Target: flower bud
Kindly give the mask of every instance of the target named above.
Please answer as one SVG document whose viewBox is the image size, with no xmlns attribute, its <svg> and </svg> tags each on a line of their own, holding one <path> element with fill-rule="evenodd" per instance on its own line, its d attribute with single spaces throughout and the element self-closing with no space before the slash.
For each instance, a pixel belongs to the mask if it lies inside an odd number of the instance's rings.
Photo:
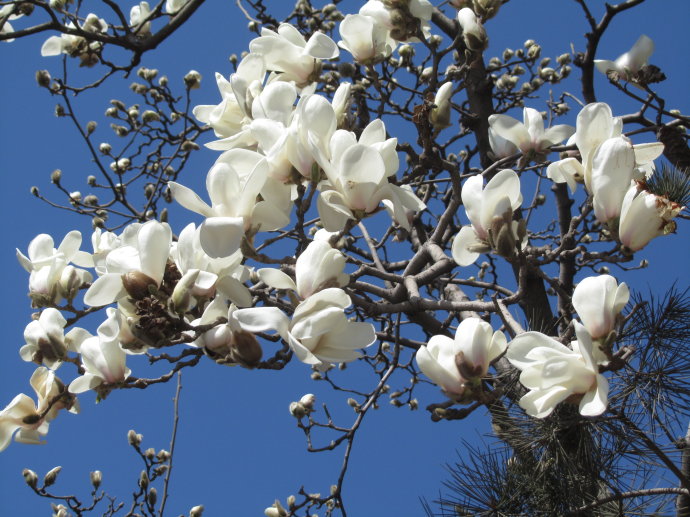
<svg viewBox="0 0 690 517">
<path fill-rule="evenodd" d="M 200 84 L 202 77 L 200 73 L 194 70 L 190 70 L 184 77 L 184 81 L 185 85 L 189 90 L 196 89 L 200 88 Z"/>
<path fill-rule="evenodd" d="M 110 144 L 106 143 L 101 143 L 99 146 L 99 150 L 102 154 L 107 155 L 111 153 L 112 148 Z"/>
<path fill-rule="evenodd" d="M 37 474 L 33 471 L 27 468 L 23 469 L 22 474 L 27 485 L 32 488 L 36 488 L 38 479 Z"/>
<path fill-rule="evenodd" d="M 311 411 L 314 409 L 314 405 L 316 400 L 316 398 L 314 394 L 309 393 L 302 396 L 299 402 L 308 410 Z"/>
<path fill-rule="evenodd" d="M 38 70 L 36 73 L 36 79 L 37 83 L 40 87 L 47 88 L 49 87 L 51 79 L 50 73 L 46 70 Z"/>
<path fill-rule="evenodd" d="M 90 481 L 94 488 L 97 489 L 100 485 L 102 481 L 102 472 L 97 470 L 90 473 Z"/>
<path fill-rule="evenodd" d="M 55 116 L 57 117 L 61 117 L 65 116 L 65 111 L 64 107 L 60 104 L 56 104 L 55 109 Z"/>
<path fill-rule="evenodd" d="M 151 460 L 155 457 L 156 453 L 155 449 L 153 448 L 148 448 L 145 452 L 144 450 L 144 455 L 147 459 Z"/>
<path fill-rule="evenodd" d="M 129 430 L 127 436 L 127 437 L 129 444 L 135 447 L 138 447 L 143 439 L 143 435 L 137 433 L 133 430 Z"/>
<path fill-rule="evenodd" d="M 152 506 L 156 505 L 157 499 L 157 492 L 156 488 L 152 487 L 149 491 L 147 495 L 147 497 L 148 503 Z"/>
<path fill-rule="evenodd" d="M 60 169 L 55 169 L 51 174 L 51 182 L 55 184 L 59 184 L 61 179 L 62 173 Z"/>
<path fill-rule="evenodd" d="M 160 115 L 155 111 L 151 110 L 147 110 L 143 113 L 142 118 L 143 122 L 148 123 L 160 120 Z"/>
<path fill-rule="evenodd" d="M 96 129 L 97 127 L 97 123 L 94 121 L 89 121 L 86 126 L 86 133 L 87 135 L 91 135 Z"/>
<path fill-rule="evenodd" d="M 289 406 L 289 411 L 292 416 L 298 419 L 302 418 L 308 414 L 308 412 L 304 405 L 299 402 L 291 402 Z"/>
<path fill-rule="evenodd" d="M 190 510 L 189 517 L 202 517 L 202 515 L 204 510 L 204 506 L 203 505 L 199 505 L 194 507 Z"/>
<path fill-rule="evenodd" d="M 45 488 L 54 484 L 62 468 L 61 466 L 57 466 L 50 470 L 44 477 L 43 482 Z"/>
<path fill-rule="evenodd" d="M 197 279 L 201 271 L 197 269 L 189 269 L 178 282 L 175 287 L 171 297 L 171 305 L 174 312 L 178 314 L 183 314 L 195 306 L 195 301 L 192 295 L 192 290 Z"/>
<path fill-rule="evenodd" d="M 150 481 L 148 475 L 146 471 L 142 470 L 140 474 L 140 479 L 139 477 L 138 485 L 143 489 L 147 489 L 148 486 Z"/>
</svg>

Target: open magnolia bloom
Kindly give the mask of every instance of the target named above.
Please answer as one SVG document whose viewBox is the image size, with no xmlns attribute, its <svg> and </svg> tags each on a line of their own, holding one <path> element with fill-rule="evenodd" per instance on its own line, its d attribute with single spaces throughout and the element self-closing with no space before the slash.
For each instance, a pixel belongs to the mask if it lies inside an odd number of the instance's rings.
<svg viewBox="0 0 690 517">
<path fill-rule="evenodd" d="M 288 344 L 300 361 L 326 369 L 330 363 L 350 362 L 361 356 L 358 350 L 372 345 L 376 338 L 374 328 L 371 323 L 349 321 L 345 314 L 344 309 L 351 305 L 351 298 L 340 288 L 327 288 L 313 295 L 298 305 L 293 314 L 292 320 L 278 308 L 268 307 L 242 309 L 235 311 L 234 315 L 243 329 L 249 332 L 260 332 L 274 329 Z"/>
<path fill-rule="evenodd" d="M 69 392 L 77 394 L 96 388 L 103 384 L 115 384 L 123 381 L 131 374 L 131 370 L 125 366 L 126 354 L 120 345 L 120 317 L 117 310 L 109 307 L 107 311 L 108 318 L 98 327 L 96 336 L 92 336 L 84 340 L 79 347 L 84 374 L 71 382 L 69 386 Z"/>
<path fill-rule="evenodd" d="M 228 310 L 226 300 L 222 297 L 216 297 L 206 308 L 201 318 L 191 323 L 195 326 L 210 325 L 223 318 L 227 318 L 227 323 L 215 326 L 200 336 L 194 341 L 193 346 L 204 348 L 208 355 L 218 362 L 225 364 L 239 364 L 248 368 L 256 367 L 262 358 L 262 351 L 261 347 L 253 334 L 243 329 L 234 314 L 237 309 L 233 303 Z"/>
<path fill-rule="evenodd" d="M 321 229 L 313 240 L 297 259 L 295 267 L 296 282 L 280 270 L 271 268 L 262 268 L 257 271 L 260 279 L 269 286 L 278 289 L 286 289 L 295 291 L 303 301 L 320 290 L 331 287 L 345 287 L 349 282 L 349 275 L 343 272 L 347 258 L 338 250 L 333 248 L 328 242 L 330 234 Z"/>
<path fill-rule="evenodd" d="M 49 234 L 40 234 L 33 239 L 29 245 L 28 257 L 16 249 L 16 257 L 24 269 L 30 273 L 29 286 L 29 296 L 37 307 L 59 303 L 62 298 L 73 299 L 81 285 L 91 281 L 92 275 L 87 271 L 67 265 L 78 256 L 82 238 L 80 231 L 71 231 L 63 239 L 56 250 L 53 239 Z"/>
<path fill-rule="evenodd" d="M 390 33 L 390 37 L 396 41 L 402 42 L 406 41 L 413 42 L 419 41 L 417 34 L 417 28 L 418 24 L 425 38 L 430 36 L 430 21 L 433 11 L 433 5 L 427 0 L 406 0 L 402 2 L 374 0 L 370 0 L 360 8 L 359 14 L 371 17 L 380 25 L 386 28 Z"/>
<path fill-rule="evenodd" d="M 0 413 L 0 452 L 7 448 L 13 436 L 17 442 L 32 444 L 39 444 L 43 443 L 41 438 L 47 434 L 50 421 L 56 417 L 59 410 L 66 409 L 73 413 L 78 413 L 79 407 L 75 398 L 65 393 L 65 386 L 57 377 L 54 372 L 40 366 L 31 376 L 30 383 L 37 395 L 38 401 L 37 405 L 29 396 L 22 393 L 16 396 Z M 54 398 L 61 395 L 63 397 L 52 406 L 41 419 L 41 415 L 47 410 L 49 405 Z"/>
<path fill-rule="evenodd" d="M 577 341 L 571 342 L 572 350 L 552 338 L 538 332 L 526 332 L 515 337 L 509 344 L 506 356 L 513 365 L 522 371 L 519 381 L 530 391 L 520 399 L 519 404 L 529 415 L 538 418 L 544 418 L 551 414 L 559 403 L 567 401 L 579 404 L 579 413 L 584 416 L 596 416 L 601 414 L 607 409 L 608 383 L 605 377 L 599 373 L 598 365 L 594 358 L 592 338 L 583 325 L 574 320 Z"/>
<path fill-rule="evenodd" d="M 185 275 L 191 271 L 199 271 L 191 285 L 190 294 L 196 297 L 213 297 L 217 290 L 240 307 L 251 306 L 251 293 L 243 284 L 249 277 L 248 269 L 241 264 L 243 257 L 240 249 L 228 257 L 212 258 L 203 251 L 200 242 L 200 230 L 195 227 L 194 223 L 190 223 L 181 232 L 176 243 L 172 243 L 171 256 L 181 274 Z"/>
<path fill-rule="evenodd" d="M 684 208 L 677 203 L 671 201 L 664 197 L 649 192 L 634 183 L 628 189 L 622 202 L 618 231 L 619 241 L 631 251 L 637 251 L 645 247 L 653 238 L 675 232 L 676 224 L 673 220 Z"/>
<path fill-rule="evenodd" d="M 616 328 L 619 315 L 629 300 L 629 289 L 625 283 L 618 284 L 615 278 L 608 274 L 584 278 L 576 287 L 573 293 L 572 300 L 573 306 L 584 326 L 594 340 L 604 339 Z"/>
<path fill-rule="evenodd" d="M 342 40 L 337 43 L 341 48 L 351 53 L 355 61 L 364 65 L 373 65 L 382 61 L 391 55 L 398 43 L 391 37 L 389 29 L 377 22 L 375 18 L 361 14 L 347 14 L 339 25 L 339 30 Z"/>
<path fill-rule="evenodd" d="M 484 188 L 482 175 L 472 176 L 464 184 L 461 193 L 461 198 L 471 225 L 462 227 L 452 244 L 452 256 L 458 265 L 467 266 L 474 263 L 480 254 L 496 250 L 502 255 L 511 256 L 517 243 L 525 243 L 518 222 L 512 220 L 513 213 L 522 203 L 519 176 L 511 169 L 503 169 L 494 176 Z"/>
<path fill-rule="evenodd" d="M 500 136 L 489 126 L 488 135 L 493 157 L 497 160 L 511 156 L 519 152 L 519 150 L 515 144 L 508 140 Z"/>
<path fill-rule="evenodd" d="M 49 368 L 55 370 L 60 366 L 68 351 L 77 352 L 79 345 L 90 334 L 78 327 L 73 328 L 64 336 L 64 328 L 66 320 L 58 310 L 53 308 L 47 308 L 42 311 L 38 320 L 31 321 L 24 330 L 25 345 L 21 347 L 19 353 L 23 360 L 28 362 L 43 363 Z"/>
<path fill-rule="evenodd" d="M 645 35 L 641 35 L 631 49 L 627 52 L 618 57 L 615 61 L 605 60 L 594 60 L 596 68 L 601 72 L 608 75 L 612 72 L 616 74 L 616 78 L 629 81 L 642 67 L 646 65 L 649 58 L 654 51 L 654 44 L 651 38 Z"/>
<path fill-rule="evenodd" d="M 257 197 L 266 183 L 268 176 L 268 163 L 261 154 L 245 149 L 234 149 L 224 154 L 221 159 L 212 167 L 207 176 L 206 185 L 211 201 L 211 207 L 206 203 L 191 189 L 175 182 L 169 183 L 174 199 L 184 207 L 207 218 L 200 227 L 200 244 L 205 253 L 212 258 L 220 258 L 229 257 L 239 249 L 245 232 L 259 230 L 274 230 L 283 226 L 289 222 L 289 216 L 267 201 L 257 202 Z"/>
<path fill-rule="evenodd" d="M 96 51 L 101 48 L 102 43 L 95 41 L 89 43 L 86 39 L 80 36 L 68 34 L 61 34 L 63 35 L 49 37 L 43 44 L 41 48 L 41 55 L 44 57 L 61 55 L 63 53 L 73 56 L 80 55 L 84 64 L 90 66 L 98 61 L 91 62 L 88 56 L 92 51 Z M 108 30 L 108 25 L 105 20 L 90 12 L 81 26 L 81 29 L 87 32 L 98 33 L 106 33 Z M 77 28 L 73 22 L 68 22 L 67 27 L 73 29 Z"/>
<path fill-rule="evenodd" d="M 486 376 L 490 364 L 505 351 L 507 344 L 504 334 L 499 331 L 494 332 L 490 324 L 478 318 L 468 318 L 463 320 L 456 330 L 455 339 L 440 335 L 432 336 L 427 345 L 419 348 L 416 354 L 416 360 L 421 371 L 443 390 L 449 397 L 458 400 L 462 399 L 468 385 Z"/>
<path fill-rule="evenodd" d="M 250 53 L 262 55 L 267 69 L 279 73 L 278 79 L 284 81 L 293 81 L 297 87 L 302 88 L 317 80 L 321 65 L 321 60 L 337 58 L 339 54 L 337 45 L 326 35 L 320 32 L 313 33 L 308 42 L 296 28 L 289 24 L 281 23 L 276 32 L 269 29 L 263 28 L 260 37 L 254 39 L 249 43 Z"/>
<path fill-rule="evenodd" d="M 130 21 L 129 19 L 130 27 L 135 31 L 137 31 L 137 35 L 144 36 L 150 34 L 151 25 L 150 21 L 146 21 L 151 14 L 151 10 L 148 2 L 144 1 L 134 6 L 130 10 Z"/>
<path fill-rule="evenodd" d="M 622 119 L 613 116 L 611 109 L 606 103 L 592 103 L 585 106 L 577 116 L 576 131 L 573 137 L 573 141 L 577 146 L 582 158 L 582 174 L 587 190 L 592 194 L 594 159 L 602 145 L 608 140 L 622 137 Z M 663 144 L 656 142 L 631 145 L 634 153 L 634 167 L 642 167 L 646 166 L 660 156 L 664 148 Z M 603 156 L 598 158 L 600 165 L 609 160 L 611 153 L 616 151 L 616 147 L 620 148 L 624 145 L 619 141 L 615 145 L 611 144 L 603 151 Z M 607 174 L 606 169 L 600 166 L 598 173 Z M 629 156 L 625 155 L 625 160 L 629 162 Z M 628 190 L 626 185 L 624 190 Z"/>
<path fill-rule="evenodd" d="M 360 219 L 376 210 L 381 202 L 393 219 L 404 228 L 409 229 L 408 211 L 413 213 L 423 210 L 426 206 L 414 194 L 409 186 L 398 186 L 389 182 L 388 178 L 397 172 L 399 161 L 396 150 L 397 138 L 386 138 L 385 124 L 379 119 L 369 123 L 358 138 L 350 131 L 338 130 L 334 132 L 329 142 L 325 142 L 312 133 L 309 134 L 309 142 L 313 155 L 328 179 L 318 184 L 321 193 L 317 200 L 317 207 L 323 225 L 326 230 L 333 232 L 342 230 L 349 219 Z"/>
<path fill-rule="evenodd" d="M 539 111 L 531 108 L 525 107 L 523 111 L 524 124 L 512 117 L 500 114 L 491 115 L 488 120 L 493 132 L 500 137 L 512 143 L 521 151 L 526 154 L 531 153 L 538 156 L 545 155 L 550 147 L 567 139 L 576 132 L 574 127 L 565 124 L 553 126 L 545 131 L 544 126 L 544 121 Z"/>
<path fill-rule="evenodd" d="M 106 273 L 99 277 L 91 286 L 84 295 L 84 303 L 93 306 L 105 306 L 128 296 L 136 299 L 141 299 L 150 294 L 150 289 L 159 287 L 162 283 L 169 254 L 172 240 L 172 233 L 170 228 L 167 224 L 152 220 L 136 227 L 136 242 L 130 242 L 111 251 L 106 258 Z"/>
</svg>

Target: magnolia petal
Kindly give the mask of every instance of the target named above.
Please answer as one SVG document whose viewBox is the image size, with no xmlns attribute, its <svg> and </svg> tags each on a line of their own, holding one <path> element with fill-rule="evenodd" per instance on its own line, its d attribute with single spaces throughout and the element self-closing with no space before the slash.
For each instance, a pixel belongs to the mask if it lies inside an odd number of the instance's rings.
<svg viewBox="0 0 690 517">
<path fill-rule="evenodd" d="M 320 32 L 315 32 L 310 38 L 304 49 L 304 53 L 309 55 L 312 57 L 320 59 L 332 59 L 339 56 L 339 51 L 337 46 L 331 38 Z"/>
<path fill-rule="evenodd" d="M 486 243 L 479 239 L 475 231 L 472 226 L 464 226 L 456 236 L 453 241 L 451 251 L 453 259 L 459 266 L 468 266 L 474 263 L 481 253 L 471 250 L 477 247 L 487 247 Z"/>
<path fill-rule="evenodd" d="M 260 279 L 269 286 L 275 289 L 281 289 L 297 291 L 296 285 L 292 278 L 278 269 L 270 268 L 262 268 L 257 270 L 257 273 Z"/>
<path fill-rule="evenodd" d="M 226 276 L 219 279 L 216 285 L 216 289 L 225 297 L 230 300 L 239 307 L 252 307 L 252 295 L 245 285 L 235 278 L 231 276 Z"/>
<path fill-rule="evenodd" d="M 202 248 L 207 255 L 212 258 L 219 258 L 228 257 L 237 251 L 240 247 L 244 233 L 244 220 L 240 217 L 208 217 L 200 227 L 200 243 Z"/>
<path fill-rule="evenodd" d="M 506 354 L 507 359 L 517 368 L 523 370 L 538 361 L 544 353 L 566 354 L 573 355 L 572 351 L 559 342 L 539 332 L 531 331 L 520 334 L 509 343 Z M 541 354 L 535 354 L 534 351 L 541 352 Z M 542 348 L 545 350 L 537 351 L 538 348 Z"/>
<path fill-rule="evenodd" d="M 348 220 L 354 218 L 354 216 L 348 207 L 344 204 L 342 195 L 339 192 L 332 190 L 321 192 L 317 199 L 317 208 L 322 225 L 328 232 L 339 232 L 344 228 Z"/>
<path fill-rule="evenodd" d="M 241 326 L 243 330 L 254 333 L 272 330 L 276 331 L 283 339 L 287 339 L 289 324 L 289 318 L 281 311 L 277 308 L 273 307 L 261 307 L 259 308 L 253 308 L 239 309 L 233 313 L 234 316 Z"/>
<path fill-rule="evenodd" d="M 608 395 L 609 387 L 607 379 L 602 374 L 597 374 L 596 389 L 593 389 L 585 393 L 579 405 L 580 414 L 584 416 L 596 416 L 600 415 L 606 411 L 608 404 Z"/>
<path fill-rule="evenodd" d="M 519 400 L 519 404 L 526 412 L 529 415 L 536 418 L 544 418 L 550 415 L 558 404 L 567 398 L 572 393 L 567 388 L 561 387 L 553 387 L 547 390 L 533 390 L 526 394 Z"/>
<path fill-rule="evenodd" d="M 512 117 L 500 114 L 492 114 L 488 119 L 490 125 L 493 131 L 499 136 L 511 142 L 519 148 L 523 150 L 530 145 L 531 139 L 530 134 L 524 124 Z"/>
<path fill-rule="evenodd" d="M 155 280 L 158 285 L 162 283 L 172 240 L 172 232 L 169 225 L 153 220 L 142 225 L 138 234 L 138 245 L 141 267 L 141 271 Z"/>
<path fill-rule="evenodd" d="M 418 350 L 415 356 L 416 361 L 421 371 L 430 379 L 446 391 L 451 393 L 460 394 L 463 390 L 463 381 L 458 372 L 457 376 L 453 375 L 440 365 L 436 358 L 430 353 L 428 346 L 421 346 Z"/>
<path fill-rule="evenodd" d="M 542 144 L 540 145 L 544 148 L 557 144 L 571 137 L 575 132 L 575 128 L 572 126 L 563 124 L 561 125 L 556 125 L 551 127 L 545 131 L 541 139 Z"/>
<path fill-rule="evenodd" d="M 85 374 L 79 377 L 70 383 L 68 387 L 68 392 L 75 394 L 79 394 L 95 388 L 103 383 L 103 379 L 94 375 L 89 373 L 85 373 Z"/>
<path fill-rule="evenodd" d="M 616 70 L 617 67 L 614 61 L 608 60 L 594 60 L 594 64 L 598 71 L 605 74 L 610 70 Z"/>
<path fill-rule="evenodd" d="M 98 278 L 88 289 L 84 296 L 84 304 L 94 307 L 104 306 L 114 302 L 118 299 L 123 297 L 127 294 L 124 288 L 120 274 L 114 273 L 108 273 Z"/>
<path fill-rule="evenodd" d="M 63 49 L 63 44 L 61 36 L 51 36 L 44 42 L 41 48 L 41 55 L 44 57 L 52 56 L 56 56 L 61 54 Z"/>
<path fill-rule="evenodd" d="M 650 142 L 652 143 L 634 144 L 633 148 L 637 165 L 641 165 L 646 164 L 655 160 L 664 152 L 664 144 L 659 142 Z"/>
<path fill-rule="evenodd" d="M 172 197 L 181 205 L 187 209 L 210 218 L 213 214 L 213 209 L 207 204 L 191 189 L 175 182 L 170 181 L 168 185 L 171 190 Z"/>
</svg>

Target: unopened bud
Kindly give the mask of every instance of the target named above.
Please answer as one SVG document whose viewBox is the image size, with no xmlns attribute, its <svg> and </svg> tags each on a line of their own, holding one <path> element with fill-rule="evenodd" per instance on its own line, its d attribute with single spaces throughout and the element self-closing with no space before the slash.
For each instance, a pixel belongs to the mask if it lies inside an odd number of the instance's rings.
<svg viewBox="0 0 690 517">
<path fill-rule="evenodd" d="M 38 70 L 36 73 L 36 79 L 37 83 L 40 87 L 47 88 L 49 87 L 51 79 L 50 73 L 46 70 Z"/>
<path fill-rule="evenodd" d="M 189 513 L 189 517 L 202 517 L 203 511 L 204 511 L 204 507 L 203 505 L 199 505 L 192 508 Z"/>
<path fill-rule="evenodd" d="M 57 466 L 50 470 L 44 477 L 43 482 L 45 488 L 54 484 L 62 468 L 61 466 Z"/>
<path fill-rule="evenodd" d="M 250 368 L 254 368 L 260 363 L 262 356 L 262 349 L 256 338 L 252 333 L 245 331 L 237 331 L 233 333 L 233 342 L 231 346 L 230 353 L 232 360 L 244 366 Z"/>
<path fill-rule="evenodd" d="M 59 184 L 61 179 L 62 174 L 60 169 L 55 169 L 51 174 L 51 182 L 55 184 Z"/>
<path fill-rule="evenodd" d="M 97 489 L 100 485 L 102 481 L 102 472 L 97 470 L 90 473 L 90 481 L 94 488 Z"/>
<path fill-rule="evenodd" d="M 314 394 L 304 394 L 306 395 L 302 396 L 299 402 L 307 409 L 309 410 L 313 410 L 315 402 L 316 402 L 316 398 Z"/>
<path fill-rule="evenodd" d="M 147 472 L 142 470 L 140 474 L 139 483 L 138 481 L 139 486 L 143 489 L 147 489 L 148 486 L 150 481 Z"/>
<path fill-rule="evenodd" d="M 158 460 L 158 461 L 163 462 L 168 461 L 170 458 L 170 453 L 167 451 L 162 449 L 158 452 L 156 456 Z"/>
<path fill-rule="evenodd" d="M 157 492 L 156 488 L 152 487 L 149 491 L 147 495 L 147 499 L 150 505 L 153 506 L 156 504 L 157 500 Z"/>
<path fill-rule="evenodd" d="M 185 85 L 188 89 L 196 89 L 200 88 L 200 84 L 202 77 L 200 73 L 194 70 L 190 70 L 184 77 L 184 81 Z"/>
<path fill-rule="evenodd" d="M 160 120 L 160 115 L 155 111 L 151 110 L 147 110 L 143 113 L 142 118 L 143 122 L 148 123 Z"/>
<path fill-rule="evenodd" d="M 97 123 L 94 121 L 89 121 L 86 126 L 86 133 L 87 135 L 91 135 L 96 129 L 97 127 Z"/>
<path fill-rule="evenodd" d="M 60 104 L 57 104 L 55 107 L 55 114 L 57 117 L 61 117 L 65 116 L 65 111 L 64 107 Z"/>
<path fill-rule="evenodd" d="M 150 460 L 154 458 L 156 454 L 156 452 L 154 448 L 148 448 L 148 449 L 144 451 L 144 456 L 148 459 Z"/>
<path fill-rule="evenodd" d="M 304 406 L 299 402 L 291 402 L 289 406 L 289 411 L 292 416 L 298 419 L 300 419 L 307 415 L 308 412 Z"/>
<path fill-rule="evenodd" d="M 27 468 L 23 469 L 22 474 L 27 485 L 32 488 L 36 488 L 38 479 L 37 474 L 33 471 Z"/>
<path fill-rule="evenodd" d="M 143 436 L 142 435 L 137 433 L 133 430 L 129 430 L 127 436 L 128 441 L 130 445 L 137 447 L 140 445 L 142 440 L 143 440 Z"/>
<path fill-rule="evenodd" d="M 112 146 L 108 143 L 101 143 L 99 146 L 99 150 L 102 154 L 106 155 L 110 154 L 112 150 Z"/>
</svg>

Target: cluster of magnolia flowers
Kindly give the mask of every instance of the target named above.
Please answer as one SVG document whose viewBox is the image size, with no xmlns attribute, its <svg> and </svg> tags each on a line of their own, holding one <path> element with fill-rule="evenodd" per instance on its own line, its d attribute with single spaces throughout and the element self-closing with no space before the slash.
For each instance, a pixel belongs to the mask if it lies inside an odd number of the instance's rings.
<svg viewBox="0 0 690 517">
<path fill-rule="evenodd" d="M 618 284 L 610 274 L 586 278 L 578 284 L 573 293 L 572 302 L 581 322 L 573 321 L 576 339 L 568 346 L 542 333 L 532 331 L 519 334 L 509 343 L 502 332 L 493 330 L 490 323 L 475 317 L 465 318 L 457 328 L 455 339 L 442 335 L 433 336 L 428 343 L 417 351 L 416 360 L 421 371 L 443 390 L 451 400 L 462 403 L 481 399 L 483 392 L 483 380 L 489 377 L 489 366 L 505 355 L 510 363 L 521 371 L 520 382 L 528 391 L 518 402 L 528 415 L 538 418 L 545 418 L 562 402 L 578 404 L 582 416 L 598 416 L 607 409 L 608 385 L 606 377 L 600 373 L 600 367 L 605 367 L 612 358 L 612 348 L 623 309 L 629 300 L 629 292 L 625 283 Z"/>
</svg>

